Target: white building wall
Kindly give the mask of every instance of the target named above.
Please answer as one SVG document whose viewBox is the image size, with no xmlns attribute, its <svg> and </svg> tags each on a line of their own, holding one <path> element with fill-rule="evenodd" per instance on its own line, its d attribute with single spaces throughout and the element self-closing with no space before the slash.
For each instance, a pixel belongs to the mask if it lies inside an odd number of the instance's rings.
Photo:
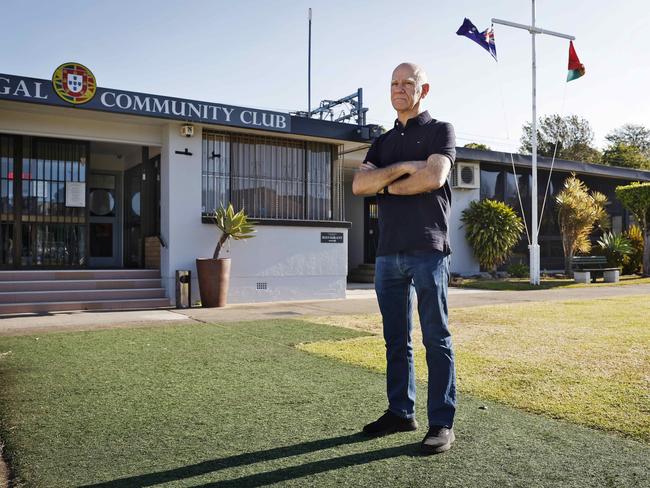
<svg viewBox="0 0 650 488">
<path fill-rule="evenodd" d="M 11 101 L 0 105 L 0 132 L 4 133 L 84 140 L 105 141 L 140 145 L 145 146 L 158 146 L 161 142 L 161 133 L 159 124 L 128 123 L 129 118 L 122 116 L 118 118 L 114 115 L 108 114 L 85 113 L 80 110 L 49 107 L 32 107 L 28 109 L 13 110 Z"/>
<path fill-rule="evenodd" d="M 257 226 L 257 237 L 248 240 L 231 242 L 230 252 L 223 253 L 223 257 L 231 256 L 232 263 L 229 299 L 232 303 L 285 300 L 330 299 L 345 298 L 347 269 L 347 229 L 323 227 Z M 321 243 L 320 232 L 343 232 L 343 243 Z M 213 238 L 206 250 L 210 256 L 218 235 L 217 229 L 206 225 L 212 232 Z M 257 283 L 265 283 L 266 290 L 257 290 Z"/>
<path fill-rule="evenodd" d="M 194 137 L 188 138 L 180 135 L 180 123 L 169 123 L 162 128 L 161 167 L 161 236 L 166 246 L 161 251 L 161 273 L 163 285 L 171 302 L 175 300 L 175 269 L 191 270 L 195 282 L 196 274 L 194 260 L 205 255 L 196 253 L 202 250 L 202 244 L 212 238 L 201 222 L 201 164 L 202 138 L 200 128 Z M 191 156 L 176 154 L 175 150 L 184 152 L 186 148 Z M 199 288 L 194 281 L 193 288 Z"/>
<path fill-rule="evenodd" d="M 345 298 L 347 267 L 347 229 L 324 227 L 274 226 L 259 225 L 256 238 L 240 241 L 233 241 L 220 257 L 232 257 L 229 303 L 287 300 Z M 179 269 L 192 271 L 192 301 L 200 300 L 195 260 L 200 257 L 211 257 L 220 233 L 215 226 L 201 221 L 202 198 L 201 188 L 202 142 L 201 128 L 197 128 L 195 136 L 190 139 L 179 135 L 180 124 L 172 123 L 163 128 L 161 159 L 161 234 L 167 245 L 161 252 L 161 272 L 167 295 L 173 302 L 175 293 L 175 271 Z M 345 238 L 343 244 L 324 244 L 320 242 L 320 232 L 342 232 Z M 187 149 L 193 156 L 178 155 L 174 152 Z M 266 289 L 257 290 L 257 283 L 266 283 Z"/>
<path fill-rule="evenodd" d="M 472 249 L 465 238 L 465 232 L 461 221 L 462 211 L 467 208 L 470 202 L 480 198 L 480 189 L 462 189 L 454 188 L 452 191 L 452 202 L 449 229 L 449 235 L 452 252 L 451 258 L 450 269 L 451 273 L 458 273 L 464 276 L 476 274 L 481 270 L 478 262 L 473 255 Z"/>
</svg>

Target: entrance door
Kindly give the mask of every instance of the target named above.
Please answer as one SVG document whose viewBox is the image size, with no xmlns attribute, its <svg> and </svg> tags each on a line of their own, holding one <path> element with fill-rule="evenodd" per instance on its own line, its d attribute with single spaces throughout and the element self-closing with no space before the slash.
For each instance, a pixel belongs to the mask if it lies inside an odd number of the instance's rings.
<svg viewBox="0 0 650 488">
<path fill-rule="evenodd" d="M 144 162 L 127 170 L 124 178 L 125 184 L 124 201 L 125 267 L 141 268 L 145 266 L 145 237 L 159 237 L 160 231 L 160 155 L 149 159 L 145 155 Z"/>
<path fill-rule="evenodd" d="M 378 206 L 376 201 L 376 197 L 366 197 L 364 200 L 364 262 L 370 264 L 375 263 L 376 256 L 376 252 L 379 240 L 378 211 Z"/>
<path fill-rule="evenodd" d="M 121 237 L 120 212 L 121 191 L 120 176 L 119 172 L 99 171 L 90 173 L 88 192 L 90 258 L 89 263 L 91 267 L 103 267 L 110 268 L 121 267 L 121 251 L 120 247 Z"/>
</svg>

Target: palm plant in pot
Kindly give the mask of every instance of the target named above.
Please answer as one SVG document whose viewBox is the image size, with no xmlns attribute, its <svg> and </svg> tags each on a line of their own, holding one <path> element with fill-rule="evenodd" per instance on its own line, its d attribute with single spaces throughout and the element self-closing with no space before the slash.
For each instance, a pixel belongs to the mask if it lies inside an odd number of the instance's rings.
<svg viewBox="0 0 650 488">
<path fill-rule="evenodd" d="M 233 206 L 229 204 L 227 208 L 221 207 L 215 210 L 214 219 L 217 228 L 221 231 L 221 235 L 216 245 L 212 258 L 197 258 L 196 263 L 202 307 L 222 307 L 226 305 L 230 274 L 231 258 L 219 258 L 220 251 L 229 239 L 240 240 L 252 238 L 255 232 L 253 222 L 249 221 L 247 216 L 243 209 L 235 213 Z"/>
</svg>

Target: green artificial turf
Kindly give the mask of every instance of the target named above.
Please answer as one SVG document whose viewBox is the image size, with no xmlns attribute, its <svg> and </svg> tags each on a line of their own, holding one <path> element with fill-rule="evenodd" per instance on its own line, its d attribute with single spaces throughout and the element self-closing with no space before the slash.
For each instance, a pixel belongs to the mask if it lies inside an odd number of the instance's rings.
<svg viewBox="0 0 650 488">
<path fill-rule="evenodd" d="M 0 339 L 0 436 L 5 440 L 20 486 L 56 488 L 72 486 L 117 487 L 165 486 L 224 487 L 264 486 L 279 482 L 279 486 L 512 487 L 650 487 L 650 447 L 630 439 L 539 416 L 462 395 L 456 422 L 457 442 L 449 453 L 432 457 L 418 457 L 417 445 L 425 430 L 369 440 L 356 434 L 363 424 L 379 415 L 385 407 L 384 375 L 299 350 L 292 345 L 307 341 L 342 340 L 361 336 L 361 332 L 296 320 L 280 320 L 222 325 L 192 325 L 70 333 L 56 333 Z M 417 402 L 422 425 L 425 420 L 422 394 Z"/>
</svg>

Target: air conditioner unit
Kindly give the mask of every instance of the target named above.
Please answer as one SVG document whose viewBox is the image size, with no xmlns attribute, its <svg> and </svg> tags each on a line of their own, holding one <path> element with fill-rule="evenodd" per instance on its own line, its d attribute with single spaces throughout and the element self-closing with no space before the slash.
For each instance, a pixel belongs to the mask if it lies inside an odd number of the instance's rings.
<svg viewBox="0 0 650 488">
<path fill-rule="evenodd" d="M 478 163 L 458 162 L 453 167 L 451 178 L 451 184 L 452 188 L 472 189 L 476 189 L 480 188 L 480 168 Z"/>
</svg>

